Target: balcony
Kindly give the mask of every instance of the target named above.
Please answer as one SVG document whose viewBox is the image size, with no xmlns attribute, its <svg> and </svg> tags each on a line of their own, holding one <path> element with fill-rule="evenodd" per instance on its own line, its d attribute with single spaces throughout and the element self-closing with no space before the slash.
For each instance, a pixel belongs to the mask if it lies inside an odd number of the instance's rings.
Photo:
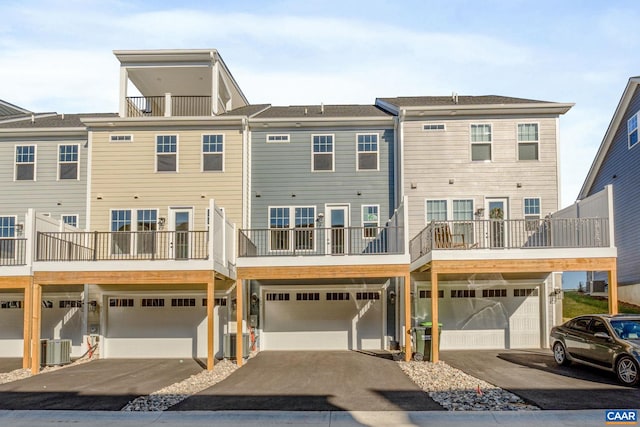
<svg viewBox="0 0 640 427">
<path fill-rule="evenodd" d="M 410 253 L 412 262 L 435 251 L 456 251 L 524 249 L 528 250 L 543 249 L 587 248 L 606 248 L 611 247 L 609 218 L 546 218 L 544 219 L 485 220 L 459 221 L 444 221 L 432 222 L 410 241 Z"/>
<path fill-rule="evenodd" d="M 27 264 L 26 255 L 26 248 L 27 238 L 0 238 L 0 266 L 23 266 Z"/>
<path fill-rule="evenodd" d="M 125 117 L 184 117 L 186 116 L 193 117 L 212 116 L 211 96 L 179 96 L 168 94 L 158 96 L 148 96 L 126 97 L 126 106 Z"/>
<path fill-rule="evenodd" d="M 151 231 L 131 232 L 127 231 L 107 232 L 96 232 L 37 232 L 37 242 L 36 261 L 87 261 L 142 260 L 146 261 L 181 260 L 205 260 L 209 258 L 209 240 L 207 231 Z"/>
<path fill-rule="evenodd" d="M 238 244 L 239 252 L 238 257 L 271 257 L 294 256 L 314 256 L 383 255 L 400 254 L 404 253 L 404 226 L 387 226 L 385 227 L 364 227 L 318 228 L 314 227 L 298 228 L 245 229 L 240 231 Z"/>
</svg>

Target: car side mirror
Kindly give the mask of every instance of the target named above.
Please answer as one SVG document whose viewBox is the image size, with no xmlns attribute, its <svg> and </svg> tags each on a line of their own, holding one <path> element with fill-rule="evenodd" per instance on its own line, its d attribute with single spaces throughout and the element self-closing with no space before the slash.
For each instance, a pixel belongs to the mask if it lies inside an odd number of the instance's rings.
<svg viewBox="0 0 640 427">
<path fill-rule="evenodd" d="M 594 335 L 595 338 L 600 338 L 610 340 L 611 338 L 607 333 L 603 332 L 596 332 Z"/>
</svg>

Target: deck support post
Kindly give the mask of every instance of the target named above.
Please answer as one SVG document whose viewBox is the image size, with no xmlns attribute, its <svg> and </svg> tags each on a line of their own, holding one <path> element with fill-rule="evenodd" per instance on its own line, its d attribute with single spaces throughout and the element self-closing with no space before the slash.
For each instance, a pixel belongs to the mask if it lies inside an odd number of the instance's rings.
<svg viewBox="0 0 640 427">
<path fill-rule="evenodd" d="M 215 291 L 215 274 L 212 274 L 212 278 L 207 284 L 207 370 L 211 371 L 214 367 L 214 353 L 215 331 L 214 319 L 215 297 L 214 299 Z"/>
<path fill-rule="evenodd" d="M 611 266 L 608 272 L 608 303 L 609 313 L 613 315 L 618 314 L 618 299 L 617 276 L 617 268 L 616 261 L 615 257 L 612 261 Z"/>
<path fill-rule="evenodd" d="M 31 373 L 35 375 L 39 373 L 40 369 L 40 361 L 41 351 L 40 346 L 41 324 L 42 293 L 42 287 L 40 284 L 34 283 L 32 291 L 31 312 L 32 316 L 31 327 L 32 325 L 31 334 Z"/>
<path fill-rule="evenodd" d="M 412 356 L 411 333 L 412 322 L 411 291 L 411 275 L 408 271 L 404 276 L 404 313 L 405 317 L 404 320 L 405 332 L 404 330 L 405 338 L 405 361 L 410 361 Z"/>
<path fill-rule="evenodd" d="M 243 296 L 243 280 L 239 278 L 236 282 L 236 321 L 237 325 L 236 336 L 236 362 L 238 367 L 242 367 L 243 363 Z"/>
<path fill-rule="evenodd" d="M 431 270 L 431 319 L 432 323 L 431 334 L 431 361 L 435 363 L 439 361 L 439 333 L 440 335 L 439 326 L 439 308 L 438 285 L 438 274 L 432 263 Z"/>
</svg>

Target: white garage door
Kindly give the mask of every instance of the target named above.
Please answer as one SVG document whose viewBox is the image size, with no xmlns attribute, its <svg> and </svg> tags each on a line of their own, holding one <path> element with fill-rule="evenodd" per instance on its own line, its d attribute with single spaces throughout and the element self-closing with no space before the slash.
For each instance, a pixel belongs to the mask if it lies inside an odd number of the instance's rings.
<svg viewBox="0 0 640 427">
<path fill-rule="evenodd" d="M 103 345 L 104 358 L 186 358 L 207 356 L 207 334 L 206 301 L 201 297 L 155 297 L 150 298 L 132 297 L 106 297 L 107 321 Z M 215 338 L 214 345 L 214 353 L 217 358 L 222 358 L 222 341 L 227 322 L 227 307 L 216 304 L 214 311 Z"/>
<path fill-rule="evenodd" d="M 23 328 L 24 320 L 23 303 L 22 298 L 6 297 L 0 298 L 0 357 L 22 357 L 23 353 Z"/>
<path fill-rule="evenodd" d="M 271 291 L 263 293 L 264 309 L 264 324 L 262 329 L 261 346 L 263 350 L 318 350 L 383 349 L 383 304 L 380 291 L 369 292 L 359 291 L 305 291 Z"/>
<path fill-rule="evenodd" d="M 469 349 L 541 348 L 541 326 L 539 292 L 536 286 L 527 287 L 467 288 L 444 287 L 439 302 L 439 318 L 443 326 L 441 338 L 441 349 L 446 350 Z M 426 292 L 420 291 L 417 318 L 429 318 L 431 300 Z"/>
</svg>

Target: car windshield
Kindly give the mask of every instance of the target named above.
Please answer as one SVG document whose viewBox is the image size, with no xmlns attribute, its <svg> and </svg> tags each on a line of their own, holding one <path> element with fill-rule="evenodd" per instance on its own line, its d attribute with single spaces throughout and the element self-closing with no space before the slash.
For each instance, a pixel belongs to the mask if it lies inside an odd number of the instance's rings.
<svg viewBox="0 0 640 427">
<path fill-rule="evenodd" d="M 630 339 L 640 339 L 640 319 L 622 319 L 618 320 L 611 320 L 611 325 L 618 337 L 625 340 Z"/>
</svg>

